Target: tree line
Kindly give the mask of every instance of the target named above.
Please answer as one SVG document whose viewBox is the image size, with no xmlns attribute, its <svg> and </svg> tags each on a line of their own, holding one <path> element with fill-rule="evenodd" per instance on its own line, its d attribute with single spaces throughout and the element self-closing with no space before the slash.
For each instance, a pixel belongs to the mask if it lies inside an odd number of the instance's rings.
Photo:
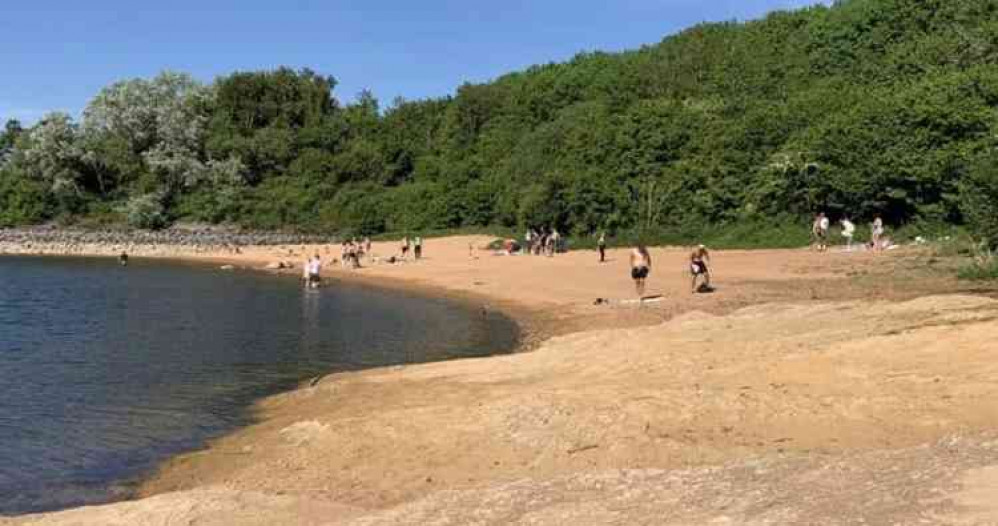
<svg viewBox="0 0 998 526">
<path fill-rule="evenodd" d="M 118 82 L 97 93 L 78 119 L 54 112 L 27 129 L 9 120 L 0 136 L 0 226 L 56 220 L 160 228 L 179 220 L 235 224 L 253 228 L 369 234 L 480 226 L 518 228 L 543 225 L 580 236 L 601 232 L 693 232 L 714 226 L 799 224 L 818 211 L 861 219 L 880 213 L 893 225 L 915 222 L 966 224 L 993 243 L 998 242 L 998 111 L 998 0 L 844 0 L 833 5 L 774 12 L 755 22 L 701 24 L 634 51 L 581 53 L 567 62 L 539 65 L 480 84 L 463 84 L 453 96 L 418 101 L 394 100 L 385 108 L 367 91 L 347 105 L 335 98 L 336 79 L 307 69 L 237 72 L 205 85 L 180 72 Z"/>
</svg>

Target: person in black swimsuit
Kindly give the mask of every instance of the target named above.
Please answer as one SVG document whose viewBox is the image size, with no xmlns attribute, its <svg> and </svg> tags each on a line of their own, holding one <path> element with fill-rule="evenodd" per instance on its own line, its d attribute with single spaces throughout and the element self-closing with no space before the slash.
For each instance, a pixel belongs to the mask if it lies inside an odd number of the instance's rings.
<svg viewBox="0 0 998 526">
<path fill-rule="evenodd" d="M 692 283 L 692 287 L 691 292 L 696 294 L 698 277 L 703 276 L 704 280 L 703 288 L 710 289 L 711 277 L 709 265 L 710 261 L 710 255 L 705 246 L 701 244 L 692 251 L 690 261 L 691 265 Z"/>
<path fill-rule="evenodd" d="M 647 249 L 643 244 L 640 244 L 633 249 L 630 256 L 631 270 L 631 276 L 635 283 L 635 287 L 639 300 L 644 299 L 646 280 L 650 272 L 652 262 L 651 257 Z"/>
</svg>

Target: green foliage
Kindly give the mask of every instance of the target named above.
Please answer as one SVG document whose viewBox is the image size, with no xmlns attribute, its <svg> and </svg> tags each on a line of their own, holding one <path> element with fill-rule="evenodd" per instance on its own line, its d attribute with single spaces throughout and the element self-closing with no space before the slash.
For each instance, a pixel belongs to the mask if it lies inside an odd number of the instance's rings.
<svg viewBox="0 0 998 526">
<path fill-rule="evenodd" d="M 53 207 L 50 196 L 45 185 L 40 182 L 32 180 L 8 168 L 0 168 L 0 227 L 6 227 L 40 222 L 49 218 L 50 211 Z"/>
<path fill-rule="evenodd" d="M 168 220 L 163 202 L 164 196 L 159 194 L 152 193 L 140 195 L 130 198 L 123 210 L 129 225 L 136 228 L 153 230 L 162 228 L 168 224 Z"/>
<path fill-rule="evenodd" d="M 3 222 L 23 223 L 125 210 L 133 223 L 154 226 L 179 218 L 263 228 L 367 234 L 448 229 L 554 227 L 584 243 L 602 230 L 619 239 L 734 247 L 806 245 L 809 219 L 819 210 L 863 224 L 879 212 L 900 238 L 930 226 L 966 223 L 973 235 L 998 245 L 995 138 L 998 134 L 998 0 L 844 0 L 825 6 L 778 12 L 748 23 L 702 24 L 632 52 L 583 53 L 566 62 L 532 67 L 486 83 L 460 85 L 453 97 L 415 101 L 395 100 L 386 109 L 367 91 L 347 105 L 334 98 L 335 80 L 306 69 L 232 73 L 204 87 L 185 75 L 172 73 L 115 83 L 97 94 L 78 125 L 66 116 L 52 115 L 28 131 L 10 124 L 0 136 L 0 166 L 8 167 L 0 186 Z"/>
<path fill-rule="evenodd" d="M 994 150 L 981 157 L 961 180 L 959 196 L 960 208 L 973 232 L 992 249 L 998 248 L 998 166 L 994 163 L 998 162 L 998 154 Z"/>
<path fill-rule="evenodd" d="M 971 254 L 972 258 L 971 262 L 960 269 L 959 276 L 961 279 L 974 280 L 998 280 L 998 260 L 991 249 L 985 243 L 974 246 Z"/>
</svg>

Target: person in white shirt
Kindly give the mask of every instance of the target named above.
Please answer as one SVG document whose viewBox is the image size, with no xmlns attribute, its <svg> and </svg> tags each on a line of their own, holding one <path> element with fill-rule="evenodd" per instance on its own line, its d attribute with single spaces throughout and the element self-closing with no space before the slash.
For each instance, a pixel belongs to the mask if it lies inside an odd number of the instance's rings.
<svg viewBox="0 0 998 526">
<path fill-rule="evenodd" d="M 812 226 L 812 234 L 814 245 L 817 251 L 821 252 L 827 250 L 827 238 L 829 226 L 829 220 L 823 211 L 816 216 Z"/>
<path fill-rule="evenodd" d="M 321 283 L 321 259 L 317 253 L 309 263 L 308 280 L 310 288 L 318 288 Z"/>
<path fill-rule="evenodd" d="M 840 221 L 842 228 L 842 236 L 846 238 L 847 247 L 847 251 L 852 251 L 852 243 L 856 228 L 854 223 L 853 223 L 846 217 Z"/>
<path fill-rule="evenodd" d="M 884 227 L 883 220 L 879 214 L 875 214 L 873 222 L 871 226 L 871 242 L 873 250 L 878 251 L 883 249 L 883 241 Z"/>
</svg>

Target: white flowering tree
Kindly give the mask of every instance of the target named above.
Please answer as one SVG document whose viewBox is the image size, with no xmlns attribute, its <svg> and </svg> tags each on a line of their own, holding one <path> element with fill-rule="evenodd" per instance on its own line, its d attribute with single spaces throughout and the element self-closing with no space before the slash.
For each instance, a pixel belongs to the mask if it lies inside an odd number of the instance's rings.
<svg viewBox="0 0 998 526">
<path fill-rule="evenodd" d="M 29 178 L 44 183 L 53 194 L 60 195 L 72 194 L 78 196 L 82 194 L 82 181 L 84 174 L 82 161 L 84 153 L 80 145 L 79 129 L 70 116 L 64 113 L 52 113 L 45 116 L 29 133 L 28 145 L 18 160 L 19 167 Z"/>
<path fill-rule="evenodd" d="M 213 104 L 214 89 L 202 85 L 188 75 L 165 71 L 152 79 L 134 79 L 116 83 L 103 89 L 84 110 L 82 130 L 87 142 L 86 161 L 103 172 L 111 172 L 119 183 L 141 182 L 125 209 L 129 218 L 148 217 L 149 213 L 135 214 L 135 210 L 150 211 L 180 191 L 202 184 L 227 188 L 244 184 L 244 165 L 238 158 L 209 159 L 204 151 L 208 108 Z M 163 220 L 151 221 L 130 221 L 138 226 L 159 226 Z"/>
</svg>

